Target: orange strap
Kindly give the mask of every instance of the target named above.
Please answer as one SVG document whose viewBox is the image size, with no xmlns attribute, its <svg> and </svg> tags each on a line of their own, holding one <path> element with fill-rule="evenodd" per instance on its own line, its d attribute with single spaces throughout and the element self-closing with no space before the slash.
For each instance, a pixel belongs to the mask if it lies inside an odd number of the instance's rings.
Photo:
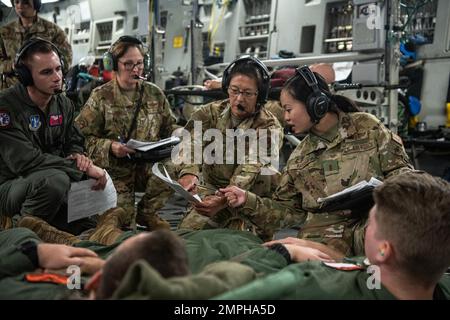
<svg viewBox="0 0 450 320">
<path fill-rule="evenodd" d="M 66 285 L 68 277 L 63 275 L 47 273 L 37 273 L 33 274 L 26 274 L 25 276 L 25 280 L 29 282 L 36 283 L 53 283 L 57 284 Z"/>
</svg>

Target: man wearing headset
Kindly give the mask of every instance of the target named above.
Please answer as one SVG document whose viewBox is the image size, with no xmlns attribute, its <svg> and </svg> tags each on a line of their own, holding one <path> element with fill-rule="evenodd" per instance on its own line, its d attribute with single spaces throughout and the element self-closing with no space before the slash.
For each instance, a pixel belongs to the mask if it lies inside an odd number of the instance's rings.
<svg viewBox="0 0 450 320">
<path fill-rule="evenodd" d="M 193 229 L 216 228 L 246 229 L 250 225 L 245 226 L 245 219 L 238 215 L 232 210 L 228 210 L 225 198 L 210 191 L 230 185 L 253 191 L 261 196 L 270 194 L 271 188 L 276 182 L 271 180 L 278 175 L 262 175 L 262 170 L 271 164 L 263 164 L 259 157 L 255 163 L 249 163 L 249 150 L 238 150 L 235 142 L 233 150 L 227 150 L 226 140 L 228 134 L 227 130 L 255 130 L 259 134 L 265 131 L 270 136 L 272 130 L 278 135 L 278 142 L 272 140 L 264 147 L 269 155 L 272 149 L 272 144 L 279 143 L 274 148 L 280 148 L 283 139 L 281 125 L 274 115 L 262 107 L 267 100 L 270 84 L 269 72 L 264 64 L 252 56 L 243 56 L 232 62 L 224 71 L 222 82 L 222 90 L 230 96 L 226 100 L 210 103 L 200 108 L 193 113 L 185 128 L 191 132 L 191 136 L 195 137 L 194 131 L 196 122 L 201 123 L 203 133 L 209 129 L 217 129 L 221 131 L 224 143 L 223 148 L 224 162 L 208 164 L 204 161 L 201 165 L 194 163 L 185 163 L 182 168 L 179 181 L 186 189 L 195 191 L 200 173 L 203 177 L 205 188 L 199 185 L 198 190 L 204 197 L 202 203 L 196 204 L 194 209 L 190 211 L 180 224 L 180 228 Z M 245 152 L 245 163 L 238 163 L 237 158 Z M 230 163 L 224 159 L 234 153 L 234 163 Z M 270 234 L 259 234 L 264 238 L 271 238 Z M 198 141 L 193 141 L 194 146 Z"/>
<path fill-rule="evenodd" d="M 55 45 L 43 39 L 33 38 L 25 43 L 16 57 L 15 68 L 20 83 L 0 93 L 0 216 L 22 216 L 26 215 L 37 216 L 52 224 L 58 228 L 76 234 L 80 233 L 87 225 L 82 220 L 67 225 L 66 195 L 72 182 L 89 177 L 97 180 L 94 189 L 104 189 L 106 182 L 105 171 L 93 165 L 91 160 L 84 155 L 84 138 L 74 123 L 74 109 L 70 100 L 61 93 L 63 77 L 61 56 Z"/>
<path fill-rule="evenodd" d="M 11 0 L 11 3 L 14 8 L 17 15 L 18 19 L 0 28 L 0 71 L 1 77 L 0 90 L 10 87 L 17 82 L 14 76 L 13 65 L 15 57 L 19 49 L 25 41 L 35 37 L 39 37 L 49 41 L 55 44 L 61 52 L 66 72 L 71 65 L 72 61 L 72 49 L 63 30 L 55 24 L 39 17 L 38 13 L 41 7 L 41 0 Z"/>
</svg>

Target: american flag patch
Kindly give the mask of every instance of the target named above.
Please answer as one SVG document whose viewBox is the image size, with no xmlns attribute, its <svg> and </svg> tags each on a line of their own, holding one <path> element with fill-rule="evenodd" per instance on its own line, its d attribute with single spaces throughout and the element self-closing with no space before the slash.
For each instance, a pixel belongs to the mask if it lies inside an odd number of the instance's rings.
<svg viewBox="0 0 450 320">
<path fill-rule="evenodd" d="M 50 119 L 49 124 L 51 126 L 61 126 L 63 123 L 63 115 L 59 114 L 61 115 L 50 115 Z"/>
</svg>

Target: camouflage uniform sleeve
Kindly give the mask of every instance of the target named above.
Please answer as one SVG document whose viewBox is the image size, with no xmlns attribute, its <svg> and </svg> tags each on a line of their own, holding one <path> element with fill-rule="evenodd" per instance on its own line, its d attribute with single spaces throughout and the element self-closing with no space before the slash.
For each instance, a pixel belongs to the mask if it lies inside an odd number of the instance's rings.
<svg viewBox="0 0 450 320">
<path fill-rule="evenodd" d="M 8 55 L 6 51 L 5 43 L 0 33 L 0 73 L 8 73 L 12 71 L 12 61 L 11 57 L 8 57 Z"/>
<path fill-rule="evenodd" d="M 173 131 L 180 127 L 180 126 L 176 125 L 176 119 L 174 115 L 171 110 L 171 107 L 167 99 L 162 91 L 161 92 L 161 96 L 163 107 L 163 121 L 160 134 L 161 138 L 165 138 L 170 137 Z"/>
<path fill-rule="evenodd" d="M 246 190 L 250 190 L 254 185 L 263 168 L 271 165 L 270 161 L 266 164 L 261 162 L 261 159 L 257 159 L 257 163 L 255 164 L 250 163 L 251 158 L 251 154 L 256 154 L 260 156 L 259 147 L 258 145 L 258 150 L 254 150 L 253 152 L 245 152 L 245 159 L 244 164 L 239 165 L 235 170 L 230 180 L 230 185 L 235 185 L 242 189 Z M 272 143 L 277 143 L 277 151 L 279 151 L 282 145 L 283 137 L 283 132 L 279 126 L 272 125 L 266 128 L 267 138 L 263 137 L 261 138 L 267 140 L 267 146 L 266 153 L 269 158 L 267 159 L 271 159 L 271 155 Z M 271 131 L 275 131 L 278 136 L 278 141 L 272 141 L 271 136 Z M 261 131 L 258 129 L 258 144 L 261 136 L 260 135 Z M 275 155 L 277 160 L 280 158 L 278 153 Z"/>
<path fill-rule="evenodd" d="M 202 137 L 201 136 L 199 141 L 195 139 L 194 130 L 194 123 L 198 121 L 202 124 L 202 136 L 204 131 L 210 127 L 211 121 L 211 117 L 210 110 L 207 106 L 203 106 L 193 113 L 191 117 L 185 126 L 184 129 L 190 132 L 191 138 L 191 164 L 182 164 L 181 166 L 180 177 L 184 175 L 189 174 L 196 175 L 198 178 L 200 174 L 200 165 L 194 163 L 195 155 L 194 151 L 196 145 L 203 145 Z"/>
<path fill-rule="evenodd" d="M 70 68 L 72 64 L 72 55 L 73 55 L 71 46 L 68 41 L 67 37 L 64 31 L 60 28 L 56 26 L 55 34 L 52 40 L 52 43 L 56 45 L 61 54 L 64 61 L 64 69 L 66 73 Z"/>
<path fill-rule="evenodd" d="M 408 156 L 403 146 L 401 138 L 386 128 L 380 123 L 379 126 L 379 133 L 377 142 L 378 146 L 381 169 L 385 178 L 412 170 L 414 169 L 411 164 Z"/>
<path fill-rule="evenodd" d="M 248 218 L 253 223 L 260 228 L 267 232 L 275 232 L 281 229 L 300 224 L 306 220 L 307 212 L 302 209 L 302 195 L 297 191 L 292 177 L 286 167 L 283 171 L 280 183 L 272 197 L 273 198 L 264 198 L 247 191 L 247 199 L 240 212 Z"/>
<path fill-rule="evenodd" d="M 109 167 L 110 161 L 110 151 L 112 140 L 103 138 L 103 131 L 105 124 L 101 97 L 99 97 L 94 91 L 76 119 L 77 124 L 86 138 L 86 148 L 89 157 L 94 160 L 96 165 L 105 168 Z"/>
</svg>

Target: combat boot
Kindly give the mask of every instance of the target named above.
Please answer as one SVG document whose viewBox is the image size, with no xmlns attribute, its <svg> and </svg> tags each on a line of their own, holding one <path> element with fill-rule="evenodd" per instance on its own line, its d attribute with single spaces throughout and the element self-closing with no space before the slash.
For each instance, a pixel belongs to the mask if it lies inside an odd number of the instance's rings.
<svg viewBox="0 0 450 320">
<path fill-rule="evenodd" d="M 98 220 L 97 225 L 93 232 L 88 239 L 91 241 L 106 245 L 110 245 L 114 243 L 123 232 L 121 229 L 126 223 L 129 218 L 127 212 L 123 208 L 118 207 L 107 210 L 104 214 L 100 215 Z"/>
<path fill-rule="evenodd" d="M 27 228 L 35 232 L 38 237 L 42 240 L 47 243 L 71 245 L 78 243 L 80 241 L 76 236 L 64 231 L 62 231 L 52 226 L 45 221 L 39 218 L 34 216 L 27 215 L 22 217 L 18 220 L 17 227 L 22 227 Z"/>
<path fill-rule="evenodd" d="M 13 227 L 13 223 L 12 218 L 5 215 L 0 215 L 0 230 L 4 230 L 11 229 Z"/>
<path fill-rule="evenodd" d="M 161 218 L 158 214 L 154 214 L 146 215 L 138 213 L 136 217 L 136 223 L 143 226 L 147 227 L 149 231 L 153 231 L 161 229 L 165 229 L 170 230 L 170 224 L 165 220 Z"/>
</svg>

